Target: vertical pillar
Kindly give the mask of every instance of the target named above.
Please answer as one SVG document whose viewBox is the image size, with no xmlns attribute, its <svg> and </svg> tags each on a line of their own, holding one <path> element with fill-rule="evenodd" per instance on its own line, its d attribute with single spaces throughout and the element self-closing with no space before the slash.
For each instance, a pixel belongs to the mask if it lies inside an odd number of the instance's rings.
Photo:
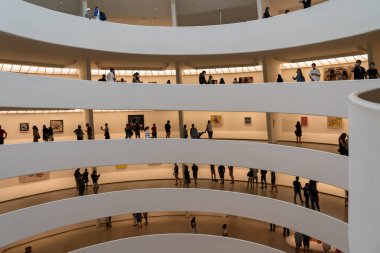
<svg viewBox="0 0 380 253">
<path fill-rule="evenodd" d="M 377 64 L 377 68 L 379 68 L 380 64 L 380 47 L 379 43 L 373 43 L 369 42 L 368 41 L 367 46 L 368 62 L 375 62 Z"/>
<path fill-rule="evenodd" d="M 262 19 L 263 12 L 262 3 L 263 0 L 257 0 L 257 9 L 258 19 Z"/>
<path fill-rule="evenodd" d="M 262 58 L 263 72 L 263 79 L 265 83 L 271 82 L 272 83 L 277 81 L 277 78 L 278 74 L 281 74 L 281 62 L 270 56 L 266 56 Z M 266 113 L 267 131 L 268 139 L 268 143 L 272 144 L 278 142 L 279 138 L 278 134 L 280 129 L 280 120 L 279 114 L 271 113 Z"/>
<path fill-rule="evenodd" d="M 222 10 L 219 10 L 219 23 L 220 25 L 223 24 L 222 15 Z"/>
<path fill-rule="evenodd" d="M 180 136 L 178 137 L 182 138 L 184 135 L 184 118 L 183 111 L 178 111 L 179 123 L 179 132 Z M 175 64 L 176 70 L 176 84 L 182 84 L 183 80 L 182 82 L 183 75 L 182 72 L 182 68 L 180 64 L 176 62 Z"/>
<path fill-rule="evenodd" d="M 171 0 L 171 10 L 172 22 L 172 26 L 174 27 L 178 26 L 177 13 L 176 4 L 176 0 Z"/>
<path fill-rule="evenodd" d="M 87 0 L 80 0 L 80 11 L 79 15 L 81 16 L 85 16 L 86 10 L 88 7 L 88 5 Z"/>
</svg>

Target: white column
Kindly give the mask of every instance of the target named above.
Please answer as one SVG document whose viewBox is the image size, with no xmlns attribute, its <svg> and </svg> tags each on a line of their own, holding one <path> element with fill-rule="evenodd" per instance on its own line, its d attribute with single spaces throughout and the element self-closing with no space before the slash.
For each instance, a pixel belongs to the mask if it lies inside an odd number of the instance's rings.
<svg viewBox="0 0 380 253">
<path fill-rule="evenodd" d="M 87 0 L 80 0 L 80 13 L 79 15 L 81 16 L 85 16 L 86 10 L 88 7 L 88 5 Z"/>
<path fill-rule="evenodd" d="M 223 24 L 222 15 L 222 10 L 219 10 L 219 24 Z"/>
<path fill-rule="evenodd" d="M 362 252 L 369 253 L 378 253 L 380 246 L 379 234 L 380 220 L 380 206 L 378 188 L 379 188 L 380 168 L 380 158 L 379 154 L 380 148 L 380 137 L 379 133 L 380 119 L 380 89 L 377 93 L 371 92 L 374 98 L 378 99 L 379 103 L 374 103 L 363 100 L 353 95 L 350 96 L 349 110 L 349 210 L 349 220 L 348 225 L 350 253 Z"/>
<path fill-rule="evenodd" d="M 373 43 L 369 42 L 368 41 L 367 46 L 368 62 L 375 62 L 375 65 L 376 63 L 378 70 L 380 66 L 380 47 L 379 43 Z"/>
<path fill-rule="evenodd" d="M 182 84 L 183 75 L 182 72 L 182 66 L 178 63 L 176 61 L 175 65 L 176 69 L 176 84 Z M 181 139 L 184 135 L 184 118 L 183 111 L 178 111 L 179 123 L 179 127 L 180 137 Z"/>
<path fill-rule="evenodd" d="M 177 13 L 176 4 L 176 0 L 171 0 L 171 11 L 172 21 L 172 25 L 173 27 L 178 26 Z"/>
<path fill-rule="evenodd" d="M 262 3 L 263 0 L 257 0 L 257 9 L 258 19 L 262 19 L 263 12 Z"/>
<path fill-rule="evenodd" d="M 267 57 L 263 57 L 262 61 L 263 69 L 263 79 L 265 83 L 271 82 L 272 83 L 277 81 L 278 74 L 281 74 L 281 62 L 275 59 L 274 57 L 266 56 Z M 281 126 L 280 118 L 279 114 L 270 113 L 266 113 L 267 130 L 268 138 L 268 143 L 276 143 L 279 139 L 278 133 L 280 130 L 280 124 Z"/>
</svg>

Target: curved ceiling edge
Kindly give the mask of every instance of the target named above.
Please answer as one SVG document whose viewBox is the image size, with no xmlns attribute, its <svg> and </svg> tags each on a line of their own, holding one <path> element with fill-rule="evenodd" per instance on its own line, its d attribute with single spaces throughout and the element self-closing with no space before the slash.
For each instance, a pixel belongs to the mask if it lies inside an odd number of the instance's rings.
<svg viewBox="0 0 380 253">
<path fill-rule="evenodd" d="M 269 222 L 291 228 L 335 246 L 345 251 L 348 251 L 348 224 L 334 218 L 306 208 L 285 202 L 252 195 L 212 190 L 188 189 L 149 189 L 147 190 L 132 190 L 83 196 L 65 200 L 52 202 L 0 215 L 0 246 L 4 246 L 22 239 L 47 231 L 64 226 L 103 217 L 147 211 L 151 212 L 166 211 L 194 211 L 227 214 Z M 103 208 L 98 208 L 101 202 Z"/>
<path fill-rule="evenodd" d="M 333 0 L 301 11 L 260 20 L 234 24 L 194 27 L 151 27 L 126 25 L 107 22 L 99 22 L 50 10 L 19 0 L 2 0 L 2 14 L 0 18 L 0 31 L 21 37 L 53 44 L 77 48 L 108 52 L 147 55 L 215 55 L 249 53 L 291 48 L 346 38 L 379 30 L 380 26 L 379 22 L 373 22 L 380 14 L 380 8 L 375 8 L 370 0 L 361 1 L 347 0 Z M 299 26 L 299 21 L 307 21 L 307 25 Z M 326 29 L 334 23 L 335 29 Z M 243 33 L 245 39 L 238 39 Z M 102 37 L 98 32 L 102 30 Z M 212 39 L 198 39 L 200 38 L 214 38 Z"/>
<path fill-rule="evenodd" d="M 285 253 L 285 252 L 264 245 L 243 240 L 225 237 L 201 234 L 172 233 L 174 234 L 163 234 L 139 236 L 135 237 L 120 239 L 94 245 L 69 252 L 70 253 L 102 253 L 106 252 L 119 253 L 125 253 L 125 249 L 131 252 L 138 253 L 157 253 L 178 252 L 178 245 L 191 245 L 191 247 L 181 247 L 181 253 L 207 252 L 210 253 L 228 253 L 236 251 L 240 253 Z"/>
<path fill-rule="evenodd" d="M 313 115 L 347 117 L 348 94 L 372 88 L 380 88 L 380 82 L 376 80 L 344 81 L 313 83 L 270 84 L 218 85 L 168 85 L 146 84 L 131 84 L 111 83 L 54 78 L 2 72 L 0 76 L 2 84 L 3 97 L 0 101 L 0 108 L 78 109 L 152 110 L 216 111 L 237 112 L 272 112 Z M 44 96 L 41 96 L 41 91 L 44 91 Z"/>
<path fill-rule="evenodd" d="M 49 142 L 7 145 L 2 145 L 0 155 L 0 178 L 7 178 L 29 174 L 85 167 L 125 164 L 155 164 L 159 163 L 168 164 L 173 163 L 222 164 L 250 168 L 260 168 L 290 175 L 294 175 L 318 181 L 344 189 L 348 189 L 348 161 L 347 157 L 329 153 L 307 149 L 253 142 L 241 141 L 200 140 L 182 139 L 133 139 L 128 140 L 101 140 L 83 141 Z M 23 154 L 23 158 L 19 159 L 20 154 Z"/>
</svg>

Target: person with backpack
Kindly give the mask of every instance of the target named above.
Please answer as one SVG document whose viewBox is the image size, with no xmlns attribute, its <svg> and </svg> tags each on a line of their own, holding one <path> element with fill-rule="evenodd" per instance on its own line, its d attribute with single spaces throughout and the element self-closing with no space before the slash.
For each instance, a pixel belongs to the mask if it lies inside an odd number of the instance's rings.
<svg viewBox="0 0 380 253">
<path fill-rule="evenodd" d="M 81 125 L 78 125 L 78 127 L 75 131 L 74 129 L 74 133 L 77 137 L 77 140 L 83 140 L 84 133 L 81 127 Z"/>
</svg>

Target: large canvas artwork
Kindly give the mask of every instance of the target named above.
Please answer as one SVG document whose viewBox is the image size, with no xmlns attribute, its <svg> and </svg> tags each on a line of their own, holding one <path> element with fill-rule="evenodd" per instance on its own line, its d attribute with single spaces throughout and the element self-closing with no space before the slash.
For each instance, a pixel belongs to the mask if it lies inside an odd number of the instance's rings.
<svg viewBox="0 0 380 253">
<path fill-rule="evenodd" d="M 254 83 L 254 81 L 253 77 L 239 77 L 239 83 Z"/>
<path fill-rule="evenodd" d="M 50 123 L 51 128 L 52 126 L 53 132 L 54 133 L 60 133 L 64 132 L 64 129 L 63 120 L 51 120 Z"/>
<path fill-rule="evenodd" d="M 137 124 L 138 125 L 140 126 L 140 130 L 144 130 L 145 125 L 144 124 L 144 115 L 128 115 L 128 122 L 131 126 L 133 130 Z"/>
<path fill-rule="evenodd" d="M 343 71 L 346 71 L 348 75 L 348 76 L 350 80 L 351 72 L 350 68 L 346 67 L 331 67 L 329 68 L 324 68 L 323 72 L 324 76 L 324 80 L 326 81 L 330 81 L 330 71 L 333 70 L 336 77 L 335 76 L 335 80 L 342 80 L 342 77 Z"/>
<path fill-rule="evenodd" d="M 343 125 L 343 119 L 339 117 L 327 117 L 327 128 L 330 129 L 342 129 Z"/>
<path fill-rule="evenodd" d="M 45 180 L 49 179 L 49 173 L 35 173 L 37 174 L 33 174 L 21 176 L 19 178 L 20 183 L 28 183 L 38 181 Z"/>
<path fill-rule="evenodd" d="M 222 115 L 211 115 L 211 120 L 210 118 L 212 126 L 217 127 L 222 127 L 223 125 L 223 120 Z"/>
</svg>

